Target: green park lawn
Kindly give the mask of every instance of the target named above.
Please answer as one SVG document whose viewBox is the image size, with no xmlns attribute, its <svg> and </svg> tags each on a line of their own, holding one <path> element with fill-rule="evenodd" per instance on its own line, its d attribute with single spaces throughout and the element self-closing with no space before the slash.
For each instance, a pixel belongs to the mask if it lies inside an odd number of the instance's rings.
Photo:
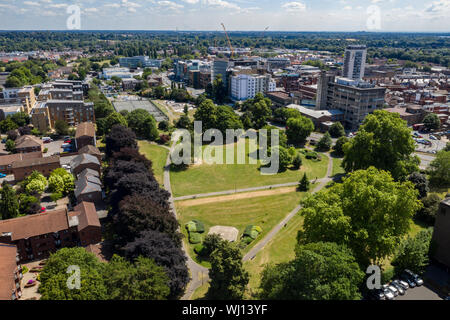
<svg viewBox="0 0 450 320">
<path fill-rule="evenodd" d="M 190 256 L 205 267 L 210 267 L 209 262 L 199 260 L 193 250 L 194 246 L 189 243 L 188 239 L 188 235 L 185 224 L 193 219 L 202 221 L 205 226 L 205 233 L 201 236 L 204 238 L 212 226 L 230 226 L 239 229 L 239 239 L 248 225 L 256 225 L 261 227 L 263 231 L 255 241 L 254 241 L 243 250 L 244 254 L 247 252 L 297 206 L 306 193 L 294 192 L 260 197 L 240 199 L 232 201 L 203 204 L 191 206 L 183 206 L 181 202 L 175 202 L 177 212 L 185 242 L 186 242 Z"/>
<path fill-rule="evenodd" d="M 262 186 L 295 182 L 300 180 L 305 172 L 310 180 L 317 178 L 322 178 L 326 175 L 329 158 L 322 154 L 322 161 L 315 161 L 306 159 L 302 156 L 303 163 L 300 170 L 294 170 L 289 168 L 284 172 L 273 175 L 262 175 L 260 171 L 261 163 L 255 164 L 249 164 L 249 157 L 247 153 L 246 160 L 246 164 L 235 164 L 231 165 L 223 164 L 196 164 L 192 165 L 185 170 L 171 169 L 171 184 L 174 197 L 237 189 L 241 189 Z M 234 144 L 235 150 L 238 149 Z"/>
<path fill-rule="evenodd" d="M 344 174 L 345 172 L 345 171 L 341 166 L 343 159 L 341 158 L 332 158 L 333 160 L 333 167 L 332 176 L 334 176 L 340 174 Z"/>
<path fill-rule="evenodd" d="M 169 150 L 160 146 L 152 144 L 150 142 L 141 140 L 143 141 L 138 141 L 138 146 L 141 153 L 145 155 L 148 159 L 152 161 L 153 165 L 152 166 L 155 177 L 161 186 L 163 186 L 164 180 L 163 176 L 164 172 L 164 169 L 169 151 Z"/>
</svg>

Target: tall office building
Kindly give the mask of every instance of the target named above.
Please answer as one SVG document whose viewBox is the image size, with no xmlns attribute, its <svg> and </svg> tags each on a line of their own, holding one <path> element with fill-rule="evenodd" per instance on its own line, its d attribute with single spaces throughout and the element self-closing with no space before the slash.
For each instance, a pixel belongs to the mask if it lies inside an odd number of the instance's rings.
<svg viewBox="0 0 450 320">
<path fill-rule="evenodd" d="M 215 59 L 213 63 L 212 82 L 216 79 L 219 74 L 222 76 L 222 79 L 226 88 L 228 88 L 228 80 L 227 69 L 228 69 L 230 65 L 230 61 L 227 59 Z"/>
<path fill-rule="evenodd" d="M 367 54 L 367 48 L 365 45 L 359 46 L 361 45 L 351 45 L 353 46 L 348 46 L 345 52 L 345 56 L 343 73 L 343 77 L 348 78 L 354 80 L 358 80 L 363 78 L 365 70 L 365 66 Z"/>
<path fill-rule="evenodd" d="M 276 83 L 269 74 L 265 75 L 257 75 L 239 74 L 231 77 L 231 95 L 232 99 L 240 101 L 254 98 L 257 93 L 263 93 L 272 92 L 276 90 Z"/>
</svg>

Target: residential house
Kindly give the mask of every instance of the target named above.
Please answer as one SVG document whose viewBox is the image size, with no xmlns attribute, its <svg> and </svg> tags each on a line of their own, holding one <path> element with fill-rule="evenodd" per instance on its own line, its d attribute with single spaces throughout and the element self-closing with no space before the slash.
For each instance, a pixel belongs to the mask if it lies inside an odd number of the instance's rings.
<svg viewBox="0 0 450 320">
<path fill-rule="evenodd" d="M 15 150 L 18 154 L 19 153 L 43 152 L 43 142 L 40 138 L 30 135 L 25 135 L 16 139 L 15 144 Z"/>
<path fill-rule="evenodd" d="M 42 158 L 42 153 L 40 152 L 33 152 L 31 153 L 22 153 L 0 156 L 0 173 L 7 174 L 7 175 L 12 173 L 12 164 L 17 161 L 21 161 L 27 159 L 33 159 Z"/>
<path fill-rule="evenodd" d="M 85 154 L 80 154 L 73 159 L 70 164 L 72 172 L 75 176 L 77 176 L 84 170 L 88 168 L 98 172 L 99 174 L 101 171 L 101 167 L 100 162 L 97 157 L 94 156 L 89 154 L 83 153 Z"/>
<path fill-rule="evenodd" d="M 22 272 L 22 267 L 18 264 L 18 260 L 17 246 L 10 244 L 0 243 L 0 300 L 15 300 L 19 299 L 22 295 L 21 288 L 21 281 L 23 277 Z"/>
<path fill-rule="evenodd" d="M 51 156 L 51 157 L 24 159 L 26 160 L 17 161 L 13 162 L 11 169 L 13 176 L 14 174 L 15 181 L 21 181 L 33 173 L 33 171 L 37 171 L 44 175 L 48 177 L 51 173 L 54 170 L 61 167 L 60 162 L 60 156 Z"/>
<path fill-rule="evenodd" d="M 88 145 L 96 146 L 96 142 L 95 125 L 91 122 L 83 122 L 78 125 L 76 129 L 75 142 L 76 149 L 78 150 Z"/>
<path fill-rule="evenodd" d="M 95 156 L 99 161 L 100 163 L 102 160 L 102 154 L 98 148 L 92 145 L 87 145 L 78 150 L 79 155 L 80 154 L 89 154 Z"/>
</svg>

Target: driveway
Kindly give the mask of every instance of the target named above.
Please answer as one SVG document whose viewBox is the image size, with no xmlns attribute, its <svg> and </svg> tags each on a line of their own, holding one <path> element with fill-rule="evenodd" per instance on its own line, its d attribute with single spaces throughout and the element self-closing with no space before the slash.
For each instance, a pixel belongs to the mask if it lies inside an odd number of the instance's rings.
<svg viewBox="0 0 450 320">
<path fill-rule="evenodd" d="M 64 140 L 58 140 L 56 141 L 52 141 L 54 142 L 44 144 L 44 148 L 48 148 L 47 154 L 46 152 L 44 155 L 44 157 L 48 157 L 53 155 L 53 154 L 58 152 L 62 154 L 63 150 L 61 147 L 64 142 L 62 141 Z"/>
</svg>

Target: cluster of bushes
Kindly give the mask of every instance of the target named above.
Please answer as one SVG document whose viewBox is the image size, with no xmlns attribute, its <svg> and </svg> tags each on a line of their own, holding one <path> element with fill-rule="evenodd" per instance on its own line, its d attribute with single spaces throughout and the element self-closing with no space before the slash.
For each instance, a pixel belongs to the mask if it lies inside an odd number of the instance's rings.
<svg viewBox="0 0 450 320">
<path fill-rule="evenodd" d="M 192 244 L 199 244 L 202 242 L 202 238 L 201 234 L 205 232 L 205 228 L 203 223 L 197 220 L 193 220 L 188 222 L 185 226 L 189 235 L 189 242 Z"/>
<path fill-rule="evenodd" d="M 322 158 L 320 154 L 316 152 L 307 150 L 308 149 L 301 150 L 301 153 L 304 154 L 305 158 L 311 160 L 316 161 L 318 162 L 322 160 Z"/>
<path fill-rule="evenodd" d="M 152 169 L 152 162 L 140 153 L 137 146 L 135 133 L 127 127 L 115 125 L 106 137 L 106 153 L 109 163 L 104 175 L 105 186 L 108 191 L 108 202 L 111 208 L 109 213 L 107 222 L 109 233 L 107 237 L 114 245 L 115 253 L 124 257 L 130 261 L 134 261 L 140 257 L 153 259 L 157 265 L 163 267 L 168 276 L 168 285 L 170 289 L 169 299 L 176 299 L 182 295 L 189 280 L 189 274 L 186 265 L 186 257 L 182 250 L 181 235 L 178 231 L 179 224 L 170 208 L 169 200 L 170 194 L 159 185 L 154 176 Z"/>
<path fill-rule="evenodd" d="M 262 232 L 262 228 L 258 226 L 250 225 L 248 225 L 245 229 L 243 234 L 242 237 L 240 245 L 241 248 L 244 248 L 256 239 Z"/>
</svg>

